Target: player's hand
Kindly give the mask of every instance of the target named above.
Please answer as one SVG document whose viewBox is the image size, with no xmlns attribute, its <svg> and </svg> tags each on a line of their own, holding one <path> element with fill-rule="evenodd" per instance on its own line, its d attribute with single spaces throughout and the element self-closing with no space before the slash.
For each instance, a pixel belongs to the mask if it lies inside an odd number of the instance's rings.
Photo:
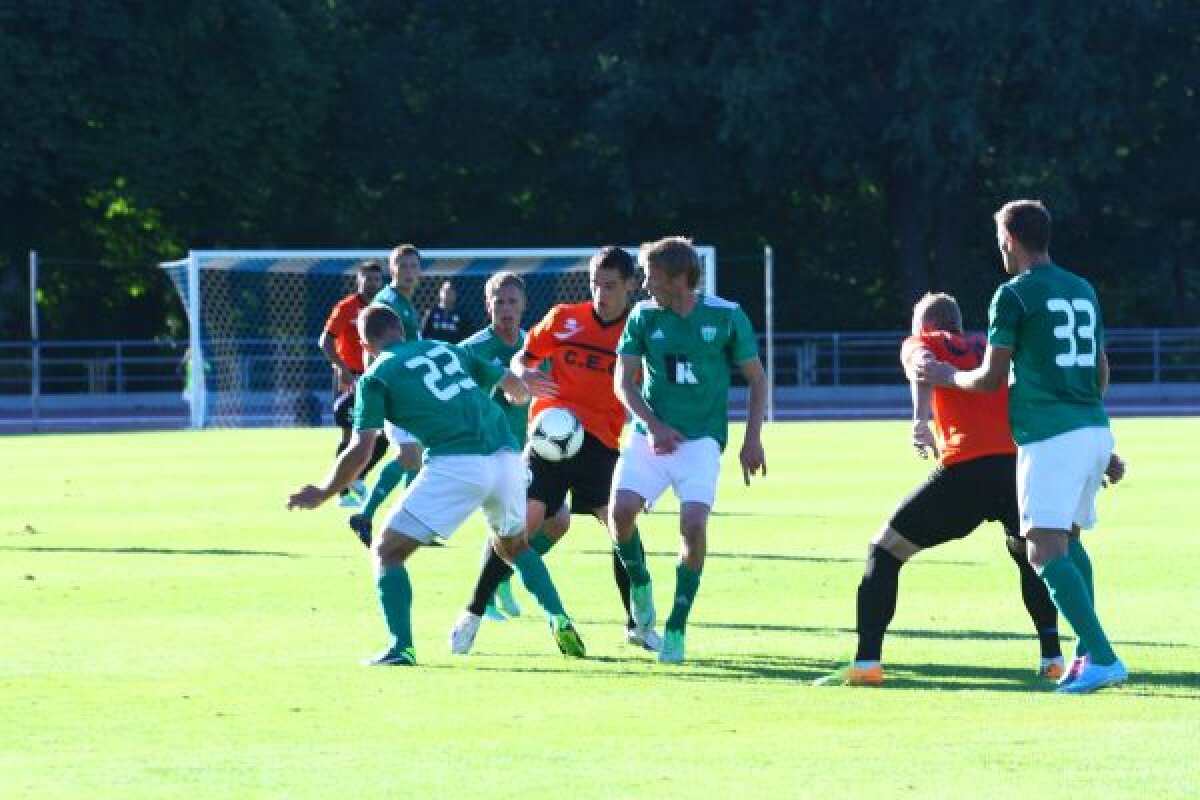
<svg viewBox="0 0 1200 800">
<path fill-rule="evenodd" d="M 527 369 L 520 376 L 533 397 L 552 398 L 558 396 L 558 388 L 556 382 L 547 374 L 537 369 Z"/>
<path fill-rule="evenodd" d="M 739 454 L 739 458 L 742 468 L 745 485 L 750 486 L 750 477 L 757 474 L 760 470 L 764 478 L 767 474 L 767 466 L 765 458 L 765 453 L 760 440 L 744 441 Z"/>
<path fill-rule="evenodd" d="M 912 443 L 919 456 L 924 459 L 929 458 L 931 454 L 936 457 L 937 453 L 936 440 L 928 422 L 924 420 L 914 420 L 912 427 Z"/>
<path fill-rule="evenodd" d="M 672 453 L 685 441 L 683 435 L 670 426 L 660 422 L 648 428 L 649 443 L 656 454 L 663 455 Z"/>
<path fill-rule="evenodd" d="M 1119 483 L 1123 478 L 1126 471 L 1126 467 L 1125 463 L 1116 453 L 1112 453 L 1104 472 L 1105 486 Z"/>
<path fill-rule="evenodd" d="M 937 360 L 925 360 L 916 364 L 913 370 L 914 377 L 920 383 L 936 386 L 946 386 L 953 385 L 953 380 L 957 370 L 954 366 Z"/>
<path fill-rule="evenodd" d="M 325 502 L 329 496 L 326 492 L 312 484 L 304 486 L 298 491 L 290 495 L 287 505 L 288 510 L 299 509 L 304 509 L 308 510 L 317 508 Z"/>
</svg>

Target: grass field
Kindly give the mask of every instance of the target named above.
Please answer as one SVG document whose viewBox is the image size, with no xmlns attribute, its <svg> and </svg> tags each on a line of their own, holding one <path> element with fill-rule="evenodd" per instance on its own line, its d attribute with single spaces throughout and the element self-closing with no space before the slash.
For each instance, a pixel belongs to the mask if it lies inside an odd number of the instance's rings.
<svg viewBox="0 0 1200 800">
<path fill-rule="evenodd" d="M 336 438 L 331 429 L 0 438 L 0 798 L 103 798 L 648 797 L 1197 797 L 1200 722 L 1200 538 L 1196 534 L 1200 419 L 1117 420 L 1114 426 L 1130 475 L 1101 498 L 1101 527 L 1089 538 L 1103 619 L 1134 676 L 1129 686 L 1084 698 L 1055 696 L 1032 676 L 1038 652 L 998 526 L 921 556 L 902 574 L 900 607 L 885 652 L 889 681 L 883 690 L 812 688 L 810 682 L 853 654 L 853 598 L 866 542 L 896 503 L 929 469 L 907 448 L 904 422 L 783 424 L 768 429 L 769 477 L 746 489 L 730 452 L 710 536 L 710 556 L 690 628 L 687 664 L 666 668 L 623 644 L 606 536 L 584 518 L 547 561 L 590 649 L 585 662 L 562 659 L 527 594 L 521 620 L 485 624 L 470 658 L 450 657 L 445 638 L 476 573 L 483 524 L 473 519 L 445 548 L 420 552 L 410 563 L 419 669 L 367 669 L 357 664 L 385 643 L 367 560 L 336 507 L 305 513 L 283 511 L 288 490 L 323 473 Z M 643 523 L 660 609 L 672 590 L 676 520 L 669 501 Z"/>
</svg>

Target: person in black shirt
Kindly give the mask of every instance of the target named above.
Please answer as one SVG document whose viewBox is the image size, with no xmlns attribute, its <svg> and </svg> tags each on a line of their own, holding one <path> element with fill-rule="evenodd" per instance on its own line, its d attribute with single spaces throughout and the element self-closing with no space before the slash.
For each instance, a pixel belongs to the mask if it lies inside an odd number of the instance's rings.
<svg viewBox="0 0 1200 800">
<path fill-rule="evenodd" d="M 427 311 L 422 321 L 421 334 L 422 339 L 434 339 L 453 343 L 457 343 L 466 337 L 469 333 L 466 322 L 458 311 L 454 310 L 456 294 L 453 284 L 447 280 L 441 284 L 438 297 L 438 304 Z"/>
</svg>

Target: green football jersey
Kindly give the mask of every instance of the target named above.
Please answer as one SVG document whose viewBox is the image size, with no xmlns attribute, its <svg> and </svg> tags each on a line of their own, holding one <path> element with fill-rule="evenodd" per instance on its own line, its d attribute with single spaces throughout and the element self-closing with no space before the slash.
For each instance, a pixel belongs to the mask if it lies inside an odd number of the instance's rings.
<svg viewBox="0 0 1200 800">
<path fill-rule="evenodd" d="M 643 370 L 642 397 L 657 417 L 680 432 L 687 439 L 714 438 L 723 450 L 728 439 L 728 396 L 731 368 L 757 357 L 757 342 L 748 318 L 737 304 L 715 296 L 698 295 L 696 305 L 686 319 L 650 300 L 639 302 L 631 312 L 617 349 L 619 355 L 641 357 Z M 645 427 L 638 421 L 635 428 L 645 434 Z"/>
<path fill-rule="evenodd" d="M 1104 349 L 1105 333 L 1099 304 L 1093 287 L 1084 279 L 1053 264 L 1045 262 L 1001 285 L 993 296 L 989 313 L 989 344 L 1012 349 L 1012 381 L 1009 398 L 1009 416 L 1015 442 L 1026 444 L 1085 427 L 1107 427 L 1109 423 L 1102 399 L 1099 372 L 1099 355 Z"/>
<path fill-rule="evenodd" d="M 459 345 L 486 362 L 507 369 L 514 354 L 523 349 L 526 336 L 525 330 L 519 330 L 516 345 L 509 345 L 489 326 L 464 339 Z M 490 396 L 500 407 L 504 413 L 512 432 L 523 448 L 527 435 L 529 402 L 518 404 L 512 404 L 502 390 L 494 386 Z"/>
<path fill-rule="evenodd" d="M 409 341 L 420 339 L 420 324 L 415 306 L 409 299 L 401 294 L 391 285 L 387 285 L 377 293 L 372 302 L 384 305 L 392 309 L 400 319 L 404 328 L 405 338 Z"/>
<path fill-rule="evenodd" d="M 460 347 L 432 340 L 394 343 L 385 349 L 359 380 L 353 418 L 354 430 L 379 430 L 387 420 L 411 433 L 427 448 L 426 456 L 461 454 L 486 455 L 505 448 L 517 451 L 518 447 L 500 407 L 486 395 L 504 373 L 503 369 L 480 359 Z"/>
</svg>

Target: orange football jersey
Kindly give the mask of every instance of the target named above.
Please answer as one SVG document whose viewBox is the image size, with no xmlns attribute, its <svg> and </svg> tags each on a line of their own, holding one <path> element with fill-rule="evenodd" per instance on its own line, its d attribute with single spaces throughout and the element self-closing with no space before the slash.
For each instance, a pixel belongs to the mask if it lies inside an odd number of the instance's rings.
<svg viewBox="0 0 1200 800">
<path fill-rule="evenodd" d="M 616 346 L 624 329 L 626 315 L 605 324 L 596 313 L 591 302 L 557 305 L 528 333 L 523 354 L 527 364 L 547 360 L 550 364 L 549 374 L 558 385 L 558 396 L 553 398 L 534 398 L 530 411 L 530 420 L 547 407 L 563 407 L 574 413 L 585 429 L 610 448 L 617 448 L 626 417 L 626 410 L 615 395 L 613 381 L 616 359 Z"/>
<path fill-rule="evenodd" d="M 947 466 L 987 455 L 1016 453 L 1008 418 L 1008 386 L 1004 385 L 993 392 L 985 393 L 968 392 L 948 387 L 935 387 L 932 402 L 934 430 L 942 464 Z M 963 370 L 970 370 L 980 365 L 986 344 L 981 337 L 967 337 L 947 331 L 929 331 L 906 339 L 902 346 L 901 362 L 906 361 L 913 350 L 920 347 L 928 348 L 937 359 Z"/>
<path fill-rule="evenodd" d="M 359 336 L 356 323 L 359 315 L 366 305 L 356 293 L 345 297 L 334 306 L 325 324 L 324 330 L 334 337 L 335 350 L 340 358 L 354 371 L 360 374 L 365 371 L 363 348 L 363 344 Z"/>
</svg>

